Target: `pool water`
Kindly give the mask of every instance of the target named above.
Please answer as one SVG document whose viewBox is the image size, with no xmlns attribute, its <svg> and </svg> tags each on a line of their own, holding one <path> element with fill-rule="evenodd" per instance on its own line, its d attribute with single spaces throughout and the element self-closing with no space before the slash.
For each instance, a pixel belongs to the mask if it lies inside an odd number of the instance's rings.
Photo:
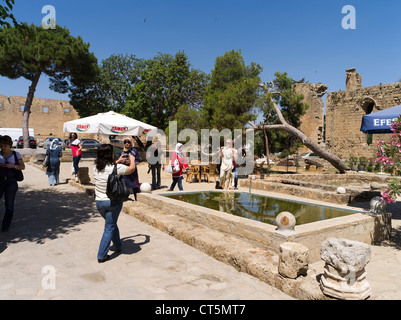
<svg viewBox="0 0 401 320">
<path fill-rule="evenodd" d="M 348 215 L 356 213 L 356 211 L 346 210 L 333 207 L 317 205 L 308 203 L 279 199 L 256 194 L 240 192 L 229 192 L 207 191 L 206 192 L 184 193 L 165 195 L 166 197 L 178 200 L 208 208 L 228 213 L 242 217 L 274 225 L 276 224 L 275 218 L 280 213 L 286 211 L 292 213 L 296 219 L 296 225 L 300 225 L 304 224 Z"/>
</svg>

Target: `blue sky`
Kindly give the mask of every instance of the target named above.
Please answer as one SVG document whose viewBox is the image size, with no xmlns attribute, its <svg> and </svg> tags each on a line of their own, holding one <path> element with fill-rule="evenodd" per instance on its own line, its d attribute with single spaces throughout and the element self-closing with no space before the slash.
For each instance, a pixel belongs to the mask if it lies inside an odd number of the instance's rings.
<svg viewBox="0 0 401 320">
<path fill-rule="evenodd" d="M 112 1 L 96 0 L 45 0 L 15 0 L 14 13 L 18 20 L 40 25 L 45 14 L 41 13 L 43 5 L 51 4 L 56 8 L 56 24 L 68 28 L 73 36 L 80 36 L 91 45 L 90 49 L 100 62 L 112 54 L 134 54 L 139 58 L 152 58 L 160 52 L 174 54 L 179 51 L 185 51 L 193 67 L 208 73 L 213 69 L 215 58 L 232 49 L 241 49 L 246 63 L 255 62 L 263 66 L 262 81 L 273 80 L 275 71 L 286 72 L 294 79 L 304 78 L 311 83 L 323 82 L 329 86 L 328 91 L 345 90 L 345 70 L 354 66 L 363 76 L 363 86 L 396 82 L 401 79 L 401 1 L 352 0 L 304 0 L 283 0 L 279 1 L 261 0 L 236 1 L 218 0 L 211 1 L 207 0 L 194 1 L 188 0 L 116 0 Z M 26 96 L 29 84 L 26 80 L 10 80 L 0 76 L 0 94 Z M 52 92 L 47 78 L 42 77 L 34 97 L 68 100 L 68 96 Z M 356 10 L 356 30 L 344 30 L 341 23 L 345 15 L 341 11 L 345 5 L 353 5 Z"/>
</svg>

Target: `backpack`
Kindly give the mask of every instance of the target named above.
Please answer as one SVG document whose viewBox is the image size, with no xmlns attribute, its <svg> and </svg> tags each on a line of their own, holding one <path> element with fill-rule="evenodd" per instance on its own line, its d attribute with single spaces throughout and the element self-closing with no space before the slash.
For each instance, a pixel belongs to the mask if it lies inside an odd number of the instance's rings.
<svg viewBox="0 0 401 320">
<path fill-rule="evenodd" d="M 113 172 L 108 177 L 106 193 L 108 198 L 113 201 L 123 201 L 128 199 L 130 193 L 129 189 L 125 184 L 123 176 L 118 176 L 117 173 L 117 164 L 115 164 L 113 170 Z"/>
<path fill-rule="evenodd" d="M 21 170 L 14 169 L 14 176 L 16 180 L 17 181 L 19 182 L 24 180 L 24 176 Z M 15 164 L 19 163 L 18 162 L 17 156 L 15 151 L 14 150 L 13 155 L 15 160 Z"/>
</svg>

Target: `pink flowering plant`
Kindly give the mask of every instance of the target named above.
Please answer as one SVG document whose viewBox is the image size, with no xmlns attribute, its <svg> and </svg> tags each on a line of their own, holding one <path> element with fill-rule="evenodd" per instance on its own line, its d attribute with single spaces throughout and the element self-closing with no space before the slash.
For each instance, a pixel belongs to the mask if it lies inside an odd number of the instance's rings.
<svg viewBox="0 0 401 320">
<path fill-rule="evenodd" d="M 381 164 L 384 169 L 388 169 L 392 170 L 401 164 L 401 114 L 397 120 L 393 121 L 391 127 L 393 134 L 388 142 L 382 141 L 378 141 L 378 150 L 376 153 L 376 157 L 375 162 Z M 401 182 L 398 178 L 394 178 L 390 180 L 386 189 L 381 194 L 384 201 L 388 203 L 395 203 L 398 195 L 401 195 Z"/>
</svg>

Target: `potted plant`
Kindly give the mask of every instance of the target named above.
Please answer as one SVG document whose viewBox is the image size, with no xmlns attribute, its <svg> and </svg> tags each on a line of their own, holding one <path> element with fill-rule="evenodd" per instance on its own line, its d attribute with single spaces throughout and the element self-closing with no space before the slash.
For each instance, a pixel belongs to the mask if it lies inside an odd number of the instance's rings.
<svg viewBox="0 0 401 320">
<path fill-rule="evenodd" d="M 357 171 L 358 169 L 356 165 L 358 160 L 356 156 L 350 155 L 349 159 L 348 160 L 348 164 L 352 171 Z"/>
<path fill-rule="evenodd" d="M 370 158 L 367 160 L 366 167 L 366 171 L 369 172 L 373 172 L 374 170 L 374 159 Z"/>
<path fill-rule="evenodd" d="M 359 160 L 358 171 L 365 171 L 365 169 L 367 161 L 366 157 L 359 157 Z"/>
</svg>

